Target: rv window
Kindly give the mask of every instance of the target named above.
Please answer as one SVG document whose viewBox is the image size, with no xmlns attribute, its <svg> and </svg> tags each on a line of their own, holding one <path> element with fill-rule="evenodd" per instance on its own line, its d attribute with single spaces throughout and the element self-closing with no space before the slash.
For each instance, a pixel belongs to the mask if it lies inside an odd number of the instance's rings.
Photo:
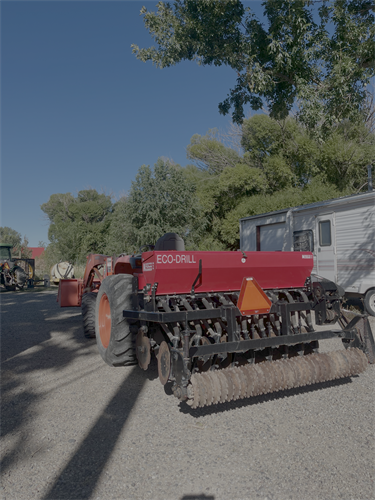
<svg viewBox="0 0 375 500">
<path fill-rule="evenodd" d="M 312 230 L 300 230 L 298 231 L 294 231 L 293 234 L 294 251 L 308 251 L 313 252 L 314 249 L 313 234 Z"/>
<path fill-rule="evenodd" d="M 331 221 L 328 220 L 324 221 L 320 221 L 319 224 L 319 240 L 320 246 L 330 246 L 331 244 L 331 227 L 330 222 Z"/>
</svg>

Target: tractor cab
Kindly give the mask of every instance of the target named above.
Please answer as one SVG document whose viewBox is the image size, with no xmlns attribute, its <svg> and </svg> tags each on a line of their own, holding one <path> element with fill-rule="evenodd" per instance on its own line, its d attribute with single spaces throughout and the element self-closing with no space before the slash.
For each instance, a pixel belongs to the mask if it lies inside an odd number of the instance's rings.
<svg viewBox="0 0 375 500">
<path fill-rule="evenodd" d="M 13 261 L 12 260 L 11 254 L 11 250 L 13 247 L 12 245 L 3 243 L 0 243 L 0 264 L 5 264 L 3 263 L 7 262 L 9 266 L 9 263 Z"/>
<path fill-rule="evenodd" d="M 15 265 L 11 255 L 11 250 L 13 247 L 13 245 L 2 243 L 0 243 L 0 283 L 5 286 L 6 289 L 9 290 L 23 289 L 25 285 L 27 280 L 27 276 L 25 272 L 19 265 Z"/>
</svg>

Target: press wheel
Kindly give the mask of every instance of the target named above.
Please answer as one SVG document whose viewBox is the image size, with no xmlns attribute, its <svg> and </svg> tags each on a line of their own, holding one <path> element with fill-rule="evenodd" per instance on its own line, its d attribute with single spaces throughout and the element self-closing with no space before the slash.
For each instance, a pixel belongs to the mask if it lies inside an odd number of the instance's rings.
<svg viewBox="0 0 375 500">
<path fill-rule="evenodd" d="M 142 369 L 146 371 L 150 363 L 151 357 L 151 346 L 149 338 L 141 331 L 138 331 L 136 338 L 136 354 L 139 366 Z"/>
<path fill-rule="evenodd" d="M 165 341 L 162 341 L 160 345 L 157 358 L 158 358 L 158 371 L 159 379 L 162 385 L 166 384 L 169 378 L 171 368 L 170 357 L 170 353 L 168 345 Z"/>
</svg>

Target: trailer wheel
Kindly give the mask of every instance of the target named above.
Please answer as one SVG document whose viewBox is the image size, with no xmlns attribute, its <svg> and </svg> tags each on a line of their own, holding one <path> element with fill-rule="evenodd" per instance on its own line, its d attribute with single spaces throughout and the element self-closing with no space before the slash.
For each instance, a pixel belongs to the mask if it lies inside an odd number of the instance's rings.
<svg viewBox="0 0 375 500">
<path fill-rule="evenodd" d="M 367 312 L 369 314 L 372 316 L 375 316 L 375 289 L 372 289 L 368 291 L 367 292 L 364 299 L 364 305 Z"/>
<path fill-rule="evenodd" d="M 99 351 L 104 361 L 111 366 L 123 366 L 132 365 L 137 363 L 135 346 L 135 335 L 137 328 L 132 328 L 128 321 L 123 317 L 123 309 L 132 309 L 131 298 L 133 276 L 121 274 L 110 276 L 104 279 L 100 286 L 96 301 L 95 326 L 97 343 Z"/>
<path fill-rule="evenodd" d="M 83 294 L 82 298 L 81 309 L 83 321 L 84 334 L 86 338 L 95 338 L 95 314 L 97 293 L 93 292 Z"/>
</svg>

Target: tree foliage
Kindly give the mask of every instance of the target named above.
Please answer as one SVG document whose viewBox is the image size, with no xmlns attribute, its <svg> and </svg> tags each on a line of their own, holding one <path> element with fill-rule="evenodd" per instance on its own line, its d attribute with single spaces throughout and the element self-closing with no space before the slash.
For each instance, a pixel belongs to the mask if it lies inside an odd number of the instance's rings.
<svg viewBox="0 0 375 500">
<path fill-rule="evenodd" d="M 48 202 L 41 206 L 49 220 L 50 224 L 48 235 L 50 242 L 46 251 L 49 260 L 67 260 L 81 264 L 89 253 L 119 254 L 124 253 L 130 254 L 138 251 L 141 246 L 147 244 L 155 244 L 156 240 L 166 232 L 175 232 L 184 238 L 188 248 L 195 248 L 202 232 L 203 220 L 199 207 L 194 183 L 185 174 L 183 168 L 168 160 L 159 159 L 153 168 L 145 165 L 141 166 L 128 194 L 113 204 L 110 197 L 99 193 L 93 189 L 80 191 L 76 197 L 69 193 L 51 195 Z"/>
<path fill-rule="evenodd" d="M 137 253 L 141 246 L 153 243 L 166 232 L 175 232 L 184 238 L 187 249 L 213 250 L 236 249 L 239 243 L 239 219 L 243 217 L 336 197 L 360 191 L 366 184 L 367 165 L 375 161 L 375 135 L 364 123 L 343 121 L 332 129 L 325 139 L 310 134 L 306 127 L 293 118 L 277 120 L 263 114 L 254 116 L 244 121 L 241 128 L 241 149 L 231 147 L 219 137 L 217 131 L 211 130 L 204 136 L 194 134 L 187 148 L 188 157 L 197 164 L 183 168 L 169 160 L 160 158 L 153 167 L 141 166 L 128 194 L 113 204 L 111 198 L 92 189 L 79 192 L 76 197 L 69 193 L 52 195 L 42 207 L 50 222 L 49 235 L 50 243 L 46 252 L 46 260 L 68 260 L 82 263 L 88 253 L 125 254 Z"/>
<path fill-rule="evenodd" d="M 193 135 L 187 148 L 187 158 L 195 162 L 201 169 L 206 170 L 211 174 L 217 174 L 223 171 L 227 167 L 233 167 L 241 161 L 241 156 L 233 148 L 227 147 L 218 139 L 218 133 L 217 129 L 210 129 L 204 137 L 198 134 Z"/>
<path fill-rule="evenodd" d="M 22 237 L 20 233 L 9 227 L 5 226 L 6 227 L 0 227 L 0 242 L 12 245 L 13 251 L 14 254 L 22 257 L 23 258 L 31 258 L 32 252 L 28 246 L 29 242 L 27 236 Z"/>
<path fill-rule="evenodd" d="M 286 118 L 294 105 L 298 104 L 298 119 L 310 129 L 319 128 L 323 134 L 332 126 L 344 120 L 361 120 L 366 112 L 366 86 L 374 75 L 375 63 L 375 27 L 374 4 L 367 0 L 267 0 L 263 2 L 266 25 L 238 0 L 176 0 L 173 4 L 162 2 L 157 3 L 157 12 L 149 12 L 144 6 L 141 11 L 146 28 L 156 43 L 156 47 L 141 48 L 133 43 L 132 48 L 137 58 L 143 61 L 152 61 L 158 67 L 162 68 L 174 65 L 184 60 L 195 61 L 202 65 L 228 66 L 234 69 L 237 78 L 236 83 L 219 107 L 221 114 L 227 114 L 231 108 L 234 122 L 241 123 L 244 118 L 244 106 L 249 104 L 253 110 L 259 110 L 266 105 L 270 112 L 270 116 L 279 119 Z"/>
<path fill-rule="evenodd" d="M 367 172 L 367 165 L 375 161 L 375 136 L 363 123 L 352 123 L 348 121 L 344 121 L 331 129 L 331 133 L 324 140 L 311 135 L 308 130 L 291 117 L 281 121 L 274 120 L 265 115 L 256 115 L 249 119 L 244 121 L 242 141 L 245 152 L 245 157 L 263 170 L 267 178 L 270 190 L 274 191 L 291 186 L 304 186 L 313 178 L 318 175 L 329 183 L 335 185 L 341 190 L 347 188 L 353 192 L 359 189 L 366 182 Z"/>
<path fill-rule="evenodd" d="M 311 135 L 308 130 L 294 119 L 276 120 L 266 115 L 255 115 L 249 119 L 244 121 L 242 127 L 242 155 L 233 149 L 224 146 L 211 131 L 205 136 L 193 136 L 190 144 L 187 149 L 189 157 L 195 161 L 199 167 L 190 166 L 185 170 L 197 187 L 197 193 L 206 221 L 206 236 L 214 240 L 223 248 L 237 248 L 239 239 L 239 218 L 246 216 L 331 198 L 359 191 L 366 184 L 367 174 L 367 165 L 375 160 L 375 136 L 362 124 L 351 123 L 346 121 L 332 129 L 331 133 L 324 141 Z"/>
<path fill-rule="evenodd" d="M 20 247 L 21 243 L 21 234 L 9 227 L 5 226 L 6 227 L 0 227 L 0 243 L 8 244 L 12 245 L 13 249 L 15 247 Z"/>
<path fill-rule="evenodd" d="M 110 196 L 100 193 L 93 189 L 79 191 L 76 198 L 70 193 L 51 195 L 48 202 L 40 206 L 50 221 L 48 236 L 54 248 L 57 259 L 62 259 L 74 262 L 84 261 L 87 254 L 92 253 L 104 253 L 107 241 L 107 236 L 112 210 L 112 202 Z"/>
<path fill-rule="evenodd" d="M 105 253 L 113 255 L 118 255 L 123 253 L 130 254 L 135 251 L 135 246 L 131 240 L 132 226 L 129 216 L 128 209 L 128 197 L 123 195 L 113 206 L 113 211 L 108 231 L 107 242 L 105 248 Z"/>
<path fill-rule="evenodd" d="M 153 168 L 145 165 L 141 166 L 135 180 L 132 184 L 128 198 L 123 202 L 122 209 L 123 213 L 122 218 L 126 217 L 128 226 L 127 240 L 134 251 L 138 250 L 140 246 L 147 244 L 154 244 L 158 238 L 167 232 L 176 232 L 187 241 L 191 240 L 194 229 L 198 229 L 200 217 L 194 184 L 185 176 L 181 167 L 168 161 L 159 158 Z"/>
</svg>

